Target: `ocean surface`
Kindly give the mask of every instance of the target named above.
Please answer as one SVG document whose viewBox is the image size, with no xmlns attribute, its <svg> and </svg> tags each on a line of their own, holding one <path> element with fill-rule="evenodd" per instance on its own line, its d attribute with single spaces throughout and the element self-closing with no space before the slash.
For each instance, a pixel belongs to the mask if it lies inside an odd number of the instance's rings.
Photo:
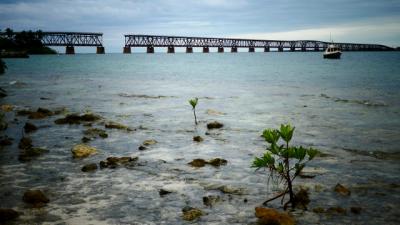
<svg viewBox="0 0 400 225">
<path fill-rule="evenodd" d="M 182 219 L 182 209 L 187 206 L 201 209 L 204 215 L 192 224 L 255 224 L 254 208 L 280 191 L 280 185 L 267 183 L 269 172 L 251 168 L 252 159 L 264 153 L 266 143 L 260 136 L 265 128 L 277 128 L 283 123 L 289 123 L 296 127 L 293 144 L 319 148 L 325 157 L 316 157 L 306 168 L 306 172 L 316 176 L 310 179 L 297 178 L 294 183 L 296 188 L 308 188 L 311 201 L 306 211 L 298 209 L 292 212 L 298 224 L 400 224 L 400 52 L 344 52 L 341 60 L 326 60 L 317 52 L 289 53 L 268 53 L 152 54 L 89 54 L 32 56 L 28 59 L 4 59 L 9 69 L 0 79 L 0 86 L 7 91 L 8 96 L 0 100 L 1 105 L 7 104 L 15 106 L 11 112 L 5 112 L 8 128 L 0 133 L 14 139 L 12 146 L 0 147 L 0 208 L 12 208 L 23 213 L 14 224 L 191 224 Z M 104 123 L 93 123 L 93 127 L 105 129 L 109 138 L 98 138 L 86 143 L 97 148 L 99 154 L 83 159 L 72 159 L 71 147 L 82 142 L 84 125 L 58 125 L 53 122 L 65 115 L 57 115 L 42 119 L 31 120 L 15 114 L 18 110 L 27 109 L 35 110 L 39 107 L 55 110 L 62 108 L 71 113 L 94 112 L 107 120 L 116 121 L 135 130 L 130 132 L 104 128 Z M 18 145 L 26 120 L 40 127 L 37 131 L 26 135 L 32 138 L 34 146 L 46 148 L 49 152 L 25 162 L 18 161 Z M 129 167 L 108 168 L 89 173 L 81 172 L 82 166 L 89 163 L 97 163 L 111 156 L 139 156 L 137 165 Z M 27 206 L 21 199 L 27 189 L 41 189 L 51 199 L 47 206 L 37 209 Z M 216 168 L 209 166 L 194 168 L 187 164 L 195 158 L 210 159 L 218 157 L 228 160 L 227 165 Z M 314 213 L 313 208 L 343 207 L 348 213 Z M 346 197 L 338 195 L 333 190 L 337 182 L 349 188 L 352 194 Z M 199 123 L 195 126 L 189 98 L 200 98 L 196 111 Z M 222 129 L 208 131 L 205 124 L 217 120 L 225 125 Z M 203 196 L 218 196 L 218 201 L 210 207 L 203 204 Z M 143 151 L 138 150 L 143 140 L 153 139 L 158 142 Z M 350 212 L 350 207 L 361 207 L 360 215 Z M 198 143 L 191 139 L 199 134 L 205 141 Z M 221 192 L 221 186 L 236 190 L 231 193 Z M 160 188 L 173 192 L 160 197 Z M 280 199 L 269 205 L 280 209 Z"/>
</svg>

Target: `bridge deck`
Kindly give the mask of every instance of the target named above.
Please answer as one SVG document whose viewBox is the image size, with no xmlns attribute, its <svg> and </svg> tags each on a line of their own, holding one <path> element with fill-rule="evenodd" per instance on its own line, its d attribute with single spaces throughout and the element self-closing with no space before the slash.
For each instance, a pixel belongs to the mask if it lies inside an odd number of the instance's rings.
<svg viewBox="0 0 400 225">
<path fill-rule="evenodd" d="M 248 48 L 275 48 L 281 51 L 284 49 L 289 49 L 292 51 L 299 49 L 303 51 L 310 50 L 319 50 L 326 49 L 330 43 L 316 40 L 261 40 L 249 39 L 227 38 L 194 37 L 176 36 L 148 35 L 125 35 L 125 47 L 170 47 L 168 48 L 177 47 L 217 47 L 222 48 L 224 47 L 239 48 L 243 47 Z M 334 43 L 345 51 L 362 51 L 366 50 L 373 51 L 379 51 L 392 50 L 392 48 L 383 45 L 375 44 L 347 43 Z"/>
</svg>

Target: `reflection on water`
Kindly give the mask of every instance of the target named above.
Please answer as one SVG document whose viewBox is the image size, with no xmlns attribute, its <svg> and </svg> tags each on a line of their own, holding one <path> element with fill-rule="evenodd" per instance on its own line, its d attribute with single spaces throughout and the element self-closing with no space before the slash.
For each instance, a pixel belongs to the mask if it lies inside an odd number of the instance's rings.
<svg viewBox="0 0 400 225">
<path fill-rule="evenodd" d="M 348 53 L 339 61 L 324 61 L 319 53 L 191 54 L 161 54 L 45 56 L 33 56 L 29 59 L 6 59 L 10 71 L 0 79 L 1 87 L 8 91 L 8 96 L 0 100 L 2 104 L 15 105 L 15 109 L 5 115 L 10 127 L 1 134 L 14 138 L 13 145 L 0 148 L 0 207 L 12 208 L 24 213 L 15 224 L 40 222 L 66 224 L 186 224 L 182 217 L 182 208 L 189 206 L 201 209 L 204 213 L 199 222 L 206 224 L 248 224 L 255 222 L 254 209 L 280 189 L 274 184 L 266 185 L 268 172 L 255 172 L 250 166 L 253 156 L 261 154 L 265 146 L 260 136 L 262 129 L 276 127 L 281 123 L 290 122 L 296 126 L 295 143 L 319 148 L 328 156 L 316 158 L 310 165 L 307 171 L 317 176 L 312 179 L 297 179 L 295 185 L 309 187 L 311 200 L 308 211 L 294 211 L 299 224 L 399 224 L 399 172 L 400 113 L 400 55 L 396 53 Z M 108 138 L 95 138 L 87 143 L 99 149 L 97 154 L 83 159 L 73 159 L 70 150 L 76 144 L 81 143 L 86 128 L 83 124 L 58 125 L 53 122 L 64 114 L 31 121 L 40 129 L 27 135 L 32 138 L 34 146 L 46 148 L 49 152 L 25 162 L 18 161 L 18 144 L 27 117 L 16 116 L 15 112 L 22 109 L 36 110 L 37 106 L 55 110 L 64 107 L 71 113 L 95 112 L 106 119 L 135 128 L 131 131 L 104 128 L 104 120 L 93 123 L 92 127 L 106 130 Z M 91 163 L 97 163 L 111 156 L 139 156 L 136 166 L 99 169 L 92 173 L 81 173 L 81 166 Z M 43 190 L 51 202 L 40 210 L 28 208 L 22 201 L 23 191 L 34 188 Z M 228 164 L 218 168 L 207 166 L 197 169 L 186 164 L 196 158 L 210 159 L 219 157 L 226 159 Z M 316 213 L 311 209 L 319 207 L 327 208 L 339 206 L 347 209 L 347 215 Z M 199 125 L 195 128 L 191 108 L 186 100 L 199 96 L 197 111 Z M 338 182 L 347 186 L 352 192 L 350 197 L 338 197 L 333 188 Z M 218 130 L 206 130 L 206 122 L 221 121 L 225 126 Z M 211 207 L 203 203 L 203 196 L 218 196 L 218 201 Z M 142 150 L 137 149 L 149 138 L 158 141 Z M 242 191 L 231 193 L 221 192 L 221 186 Z M 362 207 L 359 215 L 350 212 L 350 207 Z M 192 141 L 198 134 L 205 140 L 199 143 Z M 160 196 L 160 188 L 172 193 Z M 278 200 L 271 206 L 280 207 Z"/>
</svg>

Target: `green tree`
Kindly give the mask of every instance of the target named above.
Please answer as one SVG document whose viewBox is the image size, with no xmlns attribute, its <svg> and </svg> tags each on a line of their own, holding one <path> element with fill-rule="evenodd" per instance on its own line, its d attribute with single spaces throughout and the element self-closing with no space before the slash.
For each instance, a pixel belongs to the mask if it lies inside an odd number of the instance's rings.
<svg viewBox="0 0 400 225">
<path fill-rule="evenodd" d="M 285 210 L 287 206 L 290 203 L 293 209 L 296 205 L 295 195 L 293 192 L 293 181 L 300 173 L 308 162 L 314 158 L 319 152 L 318 150 L 311 148 L 305 148 L 301 146 L 290 146 L 289 144 L 293 136 L 295 128 L 288 124 L 282 124 L 280 129 L 267 129 L 263 131 L 263 136 L 265 140 L 269 145 L 266 150 L 266 151 L 262 157 L 256 157 L 253 161 L 252 166 L 258 170 L 262 168 L 268 169 L 272 178 L 276 178 L 284 184 L 284 191 L 280 194 L 264 202 L 265 204 L 282 196 L 282 202 L 283 202 L 285 195 L 289 193 L 289 201 L 284 204 Z"/>
<path fill-rule="evenodd" d="M 195 125 L 196 125 L 198 124 L 195 110 L 198 103 L 198 99 L 197 97 L 193 99 L 188 100 L 190 101 L 189 102 L 192 107 L 193 113 L 194 113 Z"/>
</svg>

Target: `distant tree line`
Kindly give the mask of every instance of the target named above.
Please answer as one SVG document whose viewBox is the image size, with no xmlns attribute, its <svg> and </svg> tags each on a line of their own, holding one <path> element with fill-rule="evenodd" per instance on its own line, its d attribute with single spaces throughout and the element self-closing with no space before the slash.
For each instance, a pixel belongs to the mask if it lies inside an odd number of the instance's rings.
<svg viewBox="0 0 400 225">
<path fill-rule="evenodd" d="M 22 51 L 28 54 L 56 54 L 57 52 L 50 48 L 43 45 L 40 39 L 44 36 L 42 30 L 34 31 L 29 30 L 29 31 L 14 32 L 11 28 L 6 28 L 3 33 L 0 29 L 0 51 L 13 52 L 18 51 Z"/>
</svg>

